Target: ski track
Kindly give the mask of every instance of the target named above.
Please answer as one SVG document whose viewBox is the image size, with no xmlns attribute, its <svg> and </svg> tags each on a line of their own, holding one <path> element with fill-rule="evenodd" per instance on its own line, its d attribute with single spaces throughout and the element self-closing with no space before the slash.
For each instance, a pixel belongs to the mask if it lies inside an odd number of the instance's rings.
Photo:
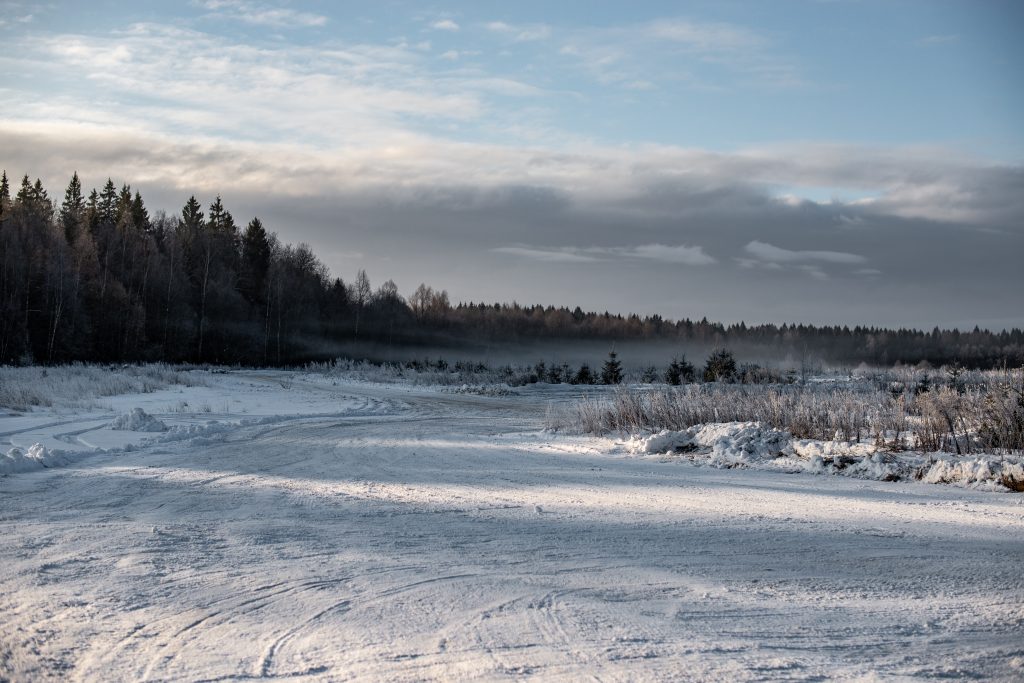
<svg viewBox="0 0 1024 683">
<path fill-rule="evenodd" d="M 546 401 L 533 396 L 496 398 L 351 384 L 333 388 L 298 379 L 304 390 L 358 396 L 345 412 L 239 426 L 216 441 L 158 443 L 126 453 L 92 455 L 66 467 L 0 478 L 0 679 L 16 681 L 465 680 L 780 680 L 950 678 L 1022 680 L 1024 669 L 1024 497 L 905 482 L 893 483 L 712 468 L 602 455 L 600 440 L 550 436 L 539 431 Z M 94 418 L 54 422 L 61 440 L 83 444 L 99 423 Z M 280 383 L 279 373 L 252 373 L 252 382 Z"/>
</svg>

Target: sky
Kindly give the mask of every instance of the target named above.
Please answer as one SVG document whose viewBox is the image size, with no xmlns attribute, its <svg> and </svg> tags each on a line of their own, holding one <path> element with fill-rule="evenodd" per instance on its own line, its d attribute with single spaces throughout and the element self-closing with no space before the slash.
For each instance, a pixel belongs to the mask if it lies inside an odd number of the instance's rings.
<svg viewBox="0 0 1024 683">
<path fill-rule="evenodd" d="M 1024 168 L 1024 3 L 970 0 L 807 0 L 687 2 L 275 2 L 271 0 L 194 0 L 190 2 L 0 2 L 0 165 L 12 178 L 39 177 L 58 199 L 75 170 L 89 188 L 111 178 L 141 191 L 150 209 L 177 212 L 192 193 L 207 206 L 218 193 L 241 224 L 257 214 L 286 243 L 308 242 L 334 274 L 348 281 L 364 268 L 375 286 L 390 278 L 408 295 L 421 281 L 448 290 L 453 301 L 513 301 L 726 321 L 1004 328 L 1024 327 Z"/>
</svg>

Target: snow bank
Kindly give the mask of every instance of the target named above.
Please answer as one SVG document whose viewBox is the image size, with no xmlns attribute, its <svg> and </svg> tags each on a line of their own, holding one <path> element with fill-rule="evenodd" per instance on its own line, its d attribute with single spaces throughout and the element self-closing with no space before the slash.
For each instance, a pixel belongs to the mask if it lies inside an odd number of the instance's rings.
<svg viewBox="0 0 1024 683">
<path fill-rule="evenodd" d="M 119 416 L 112 421 L 109 426 L 112 430 L 147 432 L 163 432 L 168 430 L 167 425 L 160 420 L 148 414 L 141 407 L 134 407 L 130 411 Z"/>
<path fill-rule="evenodd" d="M 976 457 L 967 459 L 939 459 L 924 473 L 922 480 L 929 483 L 949 483 L 976 488 L 1010 488 L 1014 490 L 1024 490 L 1024 467 L 1020 460 L 1005 458 Z"/>
<path fill-rule="evenodd" d="M 774 459 L 783 455 L 791 440 L 788 433 L 753 422 L 734 422 L 697 425 L 686 430 L 678 431 L 665 430 L 654 435 L 632 439 L 627 445 L 629 452 L 636 454 L 647 454 L 677 452 L 692 452 L 704 454 L 716 466 L 733 466 Z"/>
<path fill-rule="evenodd" d="M 468 394 L 493 397 L 518 396 L 518 392 L 514 391 L 506 384 L 482 385 L 474 385 L 464 384 L 458 387 L 443 387 L 442 389 L 445 393 L 464 394 Z"/>
<path fill-rule="evenodd" d="M 69 464 L 70 458 L 62 451 L 52 451 L 37 443 L 32 446 L 26 451 L 16 447 L 9 450 L 0 458 L 0 474 L 9 474 L 33 471 L 55 466 Z"/>
<path fill-rule="evenodd" d="M 976 489 L 1024 491 L 1024 456 L 955 456 L 948 454 L 928 454 L 917 452 L 887 453 L 870 444 L 835 441 L 830 442 L 792 438 L 789 433 L 754 422 L 729 422 L 697 425 L 682 431 L 665 430 L 655 434 L 634 436 L 626 444 L 627 453 L 638 455 L 674 454 L 697 463 L 718 467 L 747 467 L 779 471 L 837 475 L 883 481 L 919 480 L 929 483 L 941 483 Z"/>
</svg>

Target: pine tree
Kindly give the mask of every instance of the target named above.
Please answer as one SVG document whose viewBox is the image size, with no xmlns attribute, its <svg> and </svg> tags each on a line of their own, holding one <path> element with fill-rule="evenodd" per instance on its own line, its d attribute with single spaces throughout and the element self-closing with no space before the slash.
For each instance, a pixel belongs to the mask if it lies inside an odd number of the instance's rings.
<svg viewBox="0 0 1024 683">
<path fill-rule="evenodd" d="M 221 232 L 224 228 L 226 211 L 224 208 L 220 195 L 217 195 L 214 202 L 210 204 L 207 223 L 208 229 L 214 232 Z"/>
<path fill-rule="evenodd" d="M 39 205 L 49 201 L 48 194 L 44 188 L 39 178 L 37 178 L 32 188 L 32 192 L 33 200 Z"/>
<path fill-rule="evenodd" d="M 688 383 L 693 381 L 695 377 L 695 368 L 684 356 L 673 359 L 668 368 L 665 375 L 665 382 L 671 385 L 677 386 L 683 383 Z"/>
<path fill-rule="evenodd" d="M 183 208 L 180 224 L 182 235 L 186 240 L 194 240 L 199 236 L 203 223 L 204 216 L 199 203 L 193 195 L 189 199 Z"/>
<path fill-rule="evenodd" d="M 0 218 L 4 217 L 8 211 L 8 208 L 11 202 L 9 181 L 5 169 L 0 178 Z"/>
<path fill-rule="evenodd" d="M 244 297 L 251 303 L 259 301 L 263 293 L 267 275 L 270 265 L 271 251 L 267 233 L 258 217 L 250 221 L 241 238 L 242 277 L 240 284 L 240 288 Z"/>
<path fill-rule="evenodd" d="M 151 229 L 151 224 L 148 211 L 145 206 L 140 193 L 136 191 L 131 203 L 131 212 L 133 223 L 138 230 L 148 233 Z"/>
<path fill-rule="evenodd" d="M 594 383 L 594 378 L 588 365 L 583 363 L 573 378 L 571 383 L 578 385 L 589 385 Z"/>
<path fill-rule="evenodd" d="M 33 197 L 31 183 L 27 174 L 26 173 L 23 177 L 20 189 L 15 198 L 15 203 L 24 208 L 31 206 Z"/>
<path fill-rule="evenodd" d="M 737 368 L 734 356 L 731 352 L 726 349 L 716 349 L 708 358 L 705 365 L 703 376 L 704 382 L 723 381 L 731 381 L 735 379 L 737 372 Z"/>
<path fill-rule="evenodd" d="M 622 368 L 621 363 L 617 358 L 617 353 L 610 350 L 608 359 L 604 362 L 601 373 L 601 379 L 603 384 L 610 385 L 622 383 Z"/>
<path fill-rule="evenodd" d="M 99 217 L 101 222 L 111 226 L 116 225 L 117 211 L 117 190 L 112 180 L 109 177 L 99 197 Z"/>
<path fill-rule="evenodd" d="M 60 209 L 59 220 L 68 244 L 73 244 L 79 232 L 82 220 L 85 214 L 85 204 L 82 194 L 81 184 L 77 172 L 75 172 L 66 191 L 64 201 Z"/>
<path fill-rule="evenodd" d="M 134 226 L 132 210 L 133 199 L 132 195 L 131 188 L 128 184 L 124 184 L 117 197 L 115 222 L 119 225 Z"/>
<path fill-rule="evenodd" d="M 87 202 L 85 211 L 86 223 L 91 234 L 95 235 L 98 229 L 100 217 L 99 196 L 97 190 L 93 188 L 90 194 Z"/>
<path fill-rule="evenodd" d="M 651 365 L 644 368 L 641 377 L 641 381 L 647 384 L 651 384 L 655 382 L 659 379 L 659 374 L 657 368 Z"/>
</svg>

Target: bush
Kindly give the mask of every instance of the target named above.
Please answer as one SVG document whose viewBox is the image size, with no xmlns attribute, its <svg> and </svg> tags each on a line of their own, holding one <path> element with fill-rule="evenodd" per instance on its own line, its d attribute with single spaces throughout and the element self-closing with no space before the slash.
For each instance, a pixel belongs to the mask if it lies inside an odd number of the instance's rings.
<svg viewBox="0 0 1024 683">
<path fill-rule="evenodd" d="M 725 349 L 719 349 L 712 352 L 706 361 L 703 376 L 704 382 L 734 381 L 737 374 L 737 368 L 735 359 L 732 353 Z"/>
<path fill-rule="evenodd" d="M 687 360 L 685 356 L 680 356 L 672 360 L 665 374 L 665 383 L 675 386 L 686 383 L 694 382 L 696 371 L 693 365 Z"/>
</svg>

